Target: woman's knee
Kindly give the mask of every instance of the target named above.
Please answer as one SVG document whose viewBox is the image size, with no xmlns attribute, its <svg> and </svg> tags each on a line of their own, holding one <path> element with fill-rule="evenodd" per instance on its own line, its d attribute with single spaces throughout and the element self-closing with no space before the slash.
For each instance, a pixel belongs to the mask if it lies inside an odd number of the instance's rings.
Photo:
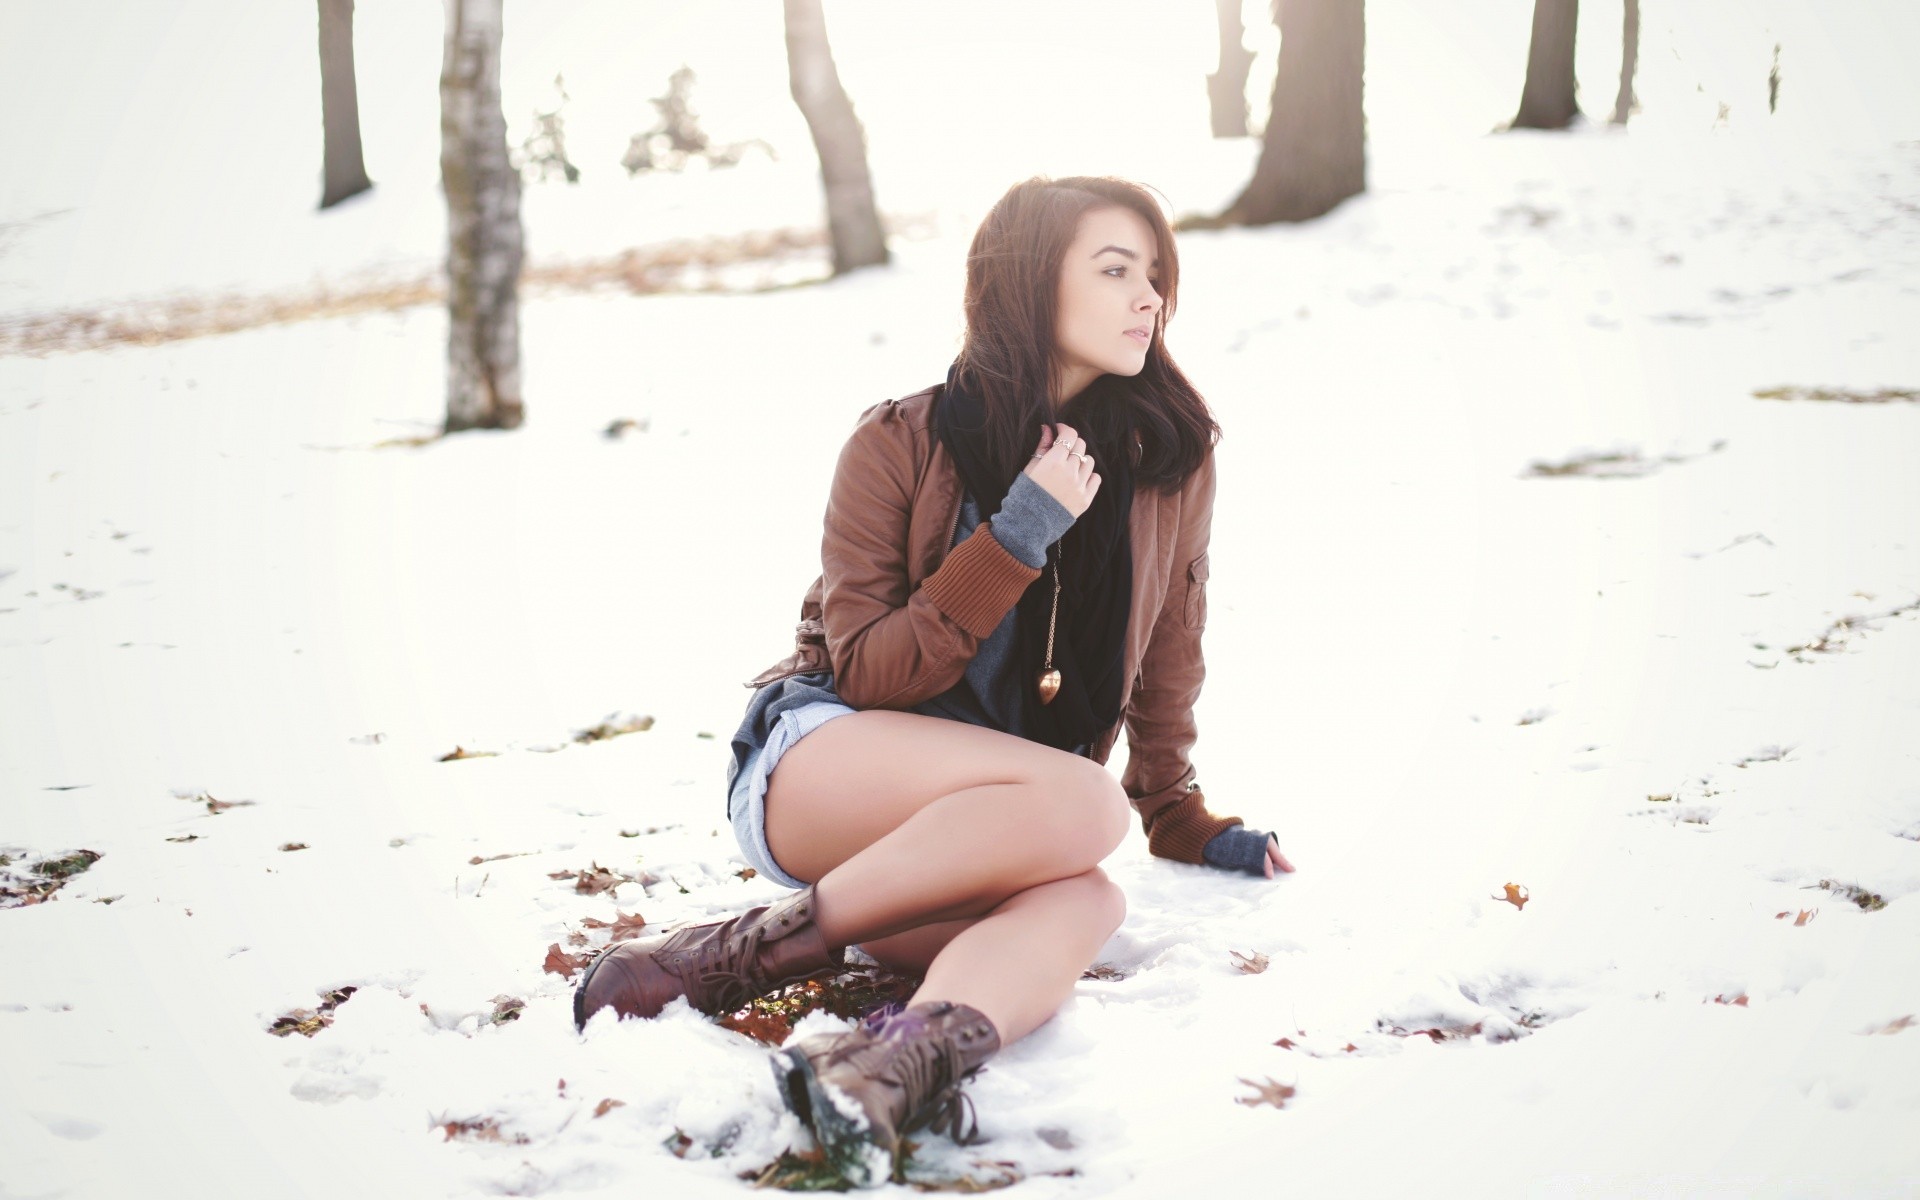
<svg viewBox="0 0 1920 1200">
<path fill-rule="evenodd" d="M 1123 924 L 1127 914 L 1127 903 L 1124 890 L 1108 876 L 1102 868 L 1096 866 L 1074 878 L 1083 885 L 1088 909 L 1094 913 L 1110 932 L 1117 929 Z"/>
<path fill-rule="evenodd" d="M 1044 811 L 1060 844 L 1076 848 L 1089 868 L 1109 856 L 1125 837 L 1132 821 L 1132 807 L 1119 781 L 1101 765 L 1084 758 L 1064 755 L 1056 770 L 1040 785 L 1046 796 Z"/>
</svg>

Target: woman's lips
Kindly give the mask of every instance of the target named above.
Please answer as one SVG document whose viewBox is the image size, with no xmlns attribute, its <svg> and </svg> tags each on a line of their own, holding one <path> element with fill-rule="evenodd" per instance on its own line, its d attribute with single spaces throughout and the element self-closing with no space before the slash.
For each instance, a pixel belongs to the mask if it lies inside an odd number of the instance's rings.
<svg viewBox="0 0 1920 1200">
<path fill-rule="evenodd" d="M 1126 331 L 1126 336 L 1137 341 L 1143 345 L 1150 344 L 1152 334 L 1150 328 L 1137 328 Z"/>
</svg>

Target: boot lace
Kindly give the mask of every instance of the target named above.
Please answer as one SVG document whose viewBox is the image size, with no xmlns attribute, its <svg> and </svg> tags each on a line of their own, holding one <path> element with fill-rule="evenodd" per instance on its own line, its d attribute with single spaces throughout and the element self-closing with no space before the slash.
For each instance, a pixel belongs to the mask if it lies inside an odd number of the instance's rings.
<svg viewBox="0 0 1920 1200">
<path fill-rule="evenodd" d="M 698 979 L 709 1008 L 725 1014 L 737 1011 L 762 994 L 765 989 L 755 970 L 764 927 L 756 923 L 743 933 L 715 940 L 707 945 Z"/>
<path fill-rule="evenodd" d="M 974 1102 L 961 1088 L 964 1064 L 959 1049 L 952 1039 L 926 1030 L 921 1022 L 897 1023 L 888 1020 L 875 1031 L 875 1040 L 890 1043 L 882 1052 L 885 1061 L 874 1077 L 901 1088 L 907 1119 L 897 1127 L 902 1134 L 924 1128 L 935 1134 L 946 1134 L 958 1145 L 972 1145 L 981 1141 Z M 876 1048 L 874 1043 L 857 1036 L 843 1035 L 844 1039 L 827 1054 L 826 1062 L 840 1062 Z M 985 1073 L 982 1066 L 974 1074 Z"/>
</svg>

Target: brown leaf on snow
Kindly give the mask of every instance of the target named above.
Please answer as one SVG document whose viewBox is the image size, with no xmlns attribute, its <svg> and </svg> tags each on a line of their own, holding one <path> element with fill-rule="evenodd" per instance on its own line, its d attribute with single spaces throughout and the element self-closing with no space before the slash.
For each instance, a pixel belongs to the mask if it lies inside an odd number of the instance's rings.
<svg viewBox="0 0 1920 1200">
<path fill-rule="evenodd" d="M 572 738 L 576 742 L 585 744 L 628 734 L 649 731 L 655 723 L 653 716 L 615 713 L 590 728 L 576 731 Z"/>
<path fill-rule="evenodd" d="M 589 870 L 579 872 L 575 879 L 575 892 L 589 895 L 612 890 L 622 883 L 629 882 L 628 877 L 608 869 L 600 867 L 595 862 Z"/>
<path fill-rule="evenodd" d="M 647 925 L 646 921 L 639 913 L 621 913 L 616 910 L 616 920 L 609 922 L 591 917 L 583 919 L 582 924 L 587 929 L 611 929 L 609 944 L 626 941 L 639 935 Z"/>
<path fill-rule="evenodd" d="M 587 935 L 579 931 L 570 931 L 567 935 L 567 944 L 576 947 L 586 946 L 589 942 Z"/>
<path fill-rule="evenodd" d="M 1530 897 L 1528 890 L 1522 885 L 1509 882 L 1504 885 L 1504 894 L 1491 896 L 1491 898 L 1511 903 L 1518 909 L 1523 910 L 1525 904 Z"/>
<path fill-rule="evenodd" d="M 1295 1094 L 1296 1088 L 1290 1085 L 1280 1084 L 1268 1077 L 1263 1085 L 1241 1077 L 1238 1082 L 1255 1089 L 1256 1095 L 1236 1098 L 1236 1102 L 1247 1106 L 1270 1105 L 1276 1108 L 1284 1108 L 1287 1100 Z"/>
<path fill-rule="evenodd" d="M 525 1006 L 525 1001 L 502 993 L 493 998 L 494 1007 L 488 1017 L 489 1023 L 497 1025 L 518 1019 Z"/>
<path fill-rule="evenodd" d="M 436 761 L 441 762 L 446 762 L 467 759 L 498 756 L 497 752 L 483 751 L 467 751 L 461 746 L 457 745 L 453 751 L 439 757 Z"/>
<path fill-rule="evenodd" d="M 735 872 L 736 876 L 744 881 L 753 879 L 757 875 L 757 871 L 751 867 L 744 867 L 739 871 Z"/>
<path fill-rule="evenodd" d="M 615 1108 L 625 1106 L 625 1102 L 614 1098 L 605 1098 L 596 1105 L 593 1114 L 594 1118 L 602 1117 Z"/>
<path fill-rule="evenodd" d="M 234 807 L 253 806 L 256 802 L 250 799 L 227 801 L 217 799 L 208 794 L 202 793 L 196 799 L 203 800 L 209 814 L 217 814 Z"/>
<path fill-rule="evenodd" d="M 1249 957 L 1231 949 L 1228 953 L 1238 960 L 1235 964 L 1242 973 L 1255 974 L 1264 972 L 1269 964 L 1269 957 L 1263 953 L 1255 952 Z"/>
<path fill-rule="evenodd" d="M 567 978 L 583 968 L 591 959 L 593 955 L 585 953 L 570 954 L 562 950 L 558 943 L 554 943 L 550 946 L 543 964 L 543 971 Z"/>
<path fill-rule="evenodd" d="M 1730 997 L 1718 994 L 1711 998 L 1711 1002 L 1719 1004 L 1744 1007 L 1749 1005 L 1749 997 L 1744 993 Z"/>
<path fill-rule="evenodd" d="M 287 842 L 279 846 L 278 849 L 283 852 L 292 852 L 309 848 L 308 844 L 301 842 Z"/>
<path fill-rule="evenodd" d="M 269 1025 L 268 1032 L 283 1038 L 297 1032 L 309 1039 L 333 1022 L 333 1011 L 343 1004 L 359 989 L 355 986 L 347 985 L 325 992 L 315 1010 L 296 1009 L 276 1019 Z"/>
<path fill-rule="evenodd" d="M 1863 1031 L 1868 1035 L 1889 1035 L 1897 1033 L 1916 1025 L 1916 1017 L 1912 1014 L 1908 1014 L 1894 1020 L 1883 1027 Z"/>
<path fill-rule="evenodd" d="M 497 1118 L 489 1117 L 452 1119 L 434 1118 L 434 1125 L 442 1130 L 447 1141 L 456 1139 L 523 1144 L 530 1142 L 530 1138 L 522 1133 L 507 1134 L 502 1131 Z"/>
<path fill-rule="evenodd" d="M 1273 1044 L 1279 1048 L 1288 1049 L 1293 1049 L 1297 1044 L 1291 1039 L 1284 1036 Z"/>
<path fill-rule="evenodd" d="M 510 852 L 488 856 L 475 855 L 468 860 L 468 865 L 480 865 L 489 862 L 523 856 L 532 852 Z M 548 876 L 551 878 L 570 877 L 572 872 L 564 872 L 559 874 Z"/>
</svg>

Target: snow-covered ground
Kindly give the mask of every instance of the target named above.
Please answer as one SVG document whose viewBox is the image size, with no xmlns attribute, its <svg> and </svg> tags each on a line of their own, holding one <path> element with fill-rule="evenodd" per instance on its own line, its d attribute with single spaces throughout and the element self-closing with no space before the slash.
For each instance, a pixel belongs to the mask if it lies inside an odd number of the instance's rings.
<svg viewBox="0 0 1920 1200">
<path fill-rule="evenodd" d="M 1773 386 L 1920 389 L 1920 145 L 1911 126 L 1828 139 L 1740 118 L 1551 136 L 1416 136 L 1374 111 L 1374 192 L 1309 227 L 1187 235 L 1175 350 L 1225 425 L 1198 765 L 1216 807 L 1276 831 L 1299 872 L 1272 883 L 1152 860 L 1137 833 L 1107 862 L 1131 909 L 1099 960 L 1112 968 L 972 1084 L 986 1146 L 924 1145 L 926 1178 L 1023 1179 L 1023 1195 L 1161 1195 L 1251 1187 L 1301 1195 L 1913 1196 L 1920 1171 L 1920 404 L 1760 399 Z M 48 903 L 0 911 L 0 1197 L 726 1194 L 805 1136 L 777 1105 L 763 1048 L 690 1012 L 572 1031 L 568 985 L 541 964 L 586 918 L 709 919 L 780 894 L 740 871 L 721 796 L 724 750 L 754 672 L 786 652 L 835 453 L 860 409 L 938 378 L 953 349 L 969 207 L 1008 180 L 974 166 L 943 212 L 941 178 L 895 167 L 899 210 L 942 214 L 889 268 L 822 286 L 743 296 L 546 296 L 524 307 L 528 426 L 407 447 L 439 421 L 445 320 L 431 309 L 270 328 L 143 349 L 0 360 L 0 853 L 25 863 L 86 848 L 103 856 Z M 311 216 L 312 147 L 264 154 L 279 201 L 206 213 L 207 249 L 160 244 L 113 206 L 141 183 L 103 162 L 64 217 L 13 229 L 0 263 L 9 311 L 200 287 L 276 287 L 432 259 L 432 175 L 369 163 L 381 188 L 341 213 Z M 606 190 L 529 189 L 533 246 L 612 253 L 653 231 L 773 227 L 813 213 L 807 166 L 784 160 L 751 176 L 661 181 L 644 202 Z M 1188 211 L 1219 204 L 1251 165 L 1247 145 L 1142 148 L 1123 163 Z M 659 880 L 589 897 L 549 874 L 597 864 Z M 268 1036 L 275 1018 L 356 987 L 314 1038 Z M 655 717 L 648 731 L 583 745 L 572 734 L 618 711 Z M 1541 476 L 1531 466 L 1611 454 L 1634 477 Z M 501 1141 L 445 1136 L 460 1121 L 492 1121 Z M 1242 1080 L 1297 1089 L 1276 1110 Z M 424 20 L 363 1 L 362 20 Z M 1417 106 L 1369 82 L 1388 116 Z"/>
</svg>

